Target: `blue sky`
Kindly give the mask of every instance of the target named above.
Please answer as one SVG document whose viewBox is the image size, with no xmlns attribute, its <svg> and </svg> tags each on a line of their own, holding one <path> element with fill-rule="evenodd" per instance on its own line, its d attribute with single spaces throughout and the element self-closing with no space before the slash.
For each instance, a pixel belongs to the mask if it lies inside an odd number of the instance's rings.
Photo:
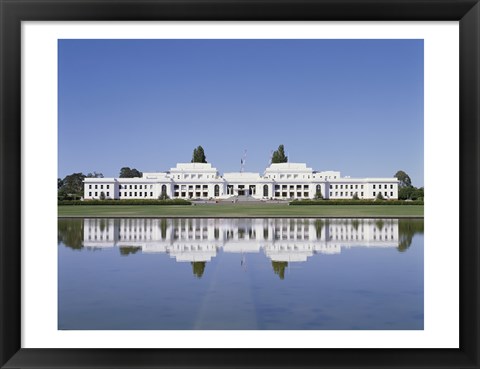
<svg viewBox="0 0 480 369">
<path fill-rule="evenodd" d="M 283 144 L 291 162 L 305 162 L 315 170 L 339 170 L 343 176 L 360 177 L 392 177 L 400 168 L 409 174 L 415 186 L 423 186 L 423 93 L 423 40 L 59 40 L 59 109 L 58 176 L 62 178 L 74 172 L 101 172 L 107 177 L 117 176 L 121 167 L 128 166 L 145 172 L 170 170 L 178 162 L 190 162 L 194 148 L 202 144 L 208 159 L 221 173 L 240 170 L 240 161 L 247 149 L 245 171 L 262 172 L 269 163 L 271 152 Z"/>
</svg>

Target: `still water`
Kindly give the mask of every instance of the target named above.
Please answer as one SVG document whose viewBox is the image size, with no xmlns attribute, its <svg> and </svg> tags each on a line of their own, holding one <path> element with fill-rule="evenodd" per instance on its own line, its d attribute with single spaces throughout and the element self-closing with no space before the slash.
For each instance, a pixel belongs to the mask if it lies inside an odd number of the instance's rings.
<svg viewBox="0 0 480 369">
<path fill-rule="evenodd" d="M 345 329 L 368 330 L 423 330 L 424 280 L 423 219 L 199 219 L 58 219 L 58 328 L 64 330 L 102 330 L 261 329 L 340 330 Z"/>
</svg>

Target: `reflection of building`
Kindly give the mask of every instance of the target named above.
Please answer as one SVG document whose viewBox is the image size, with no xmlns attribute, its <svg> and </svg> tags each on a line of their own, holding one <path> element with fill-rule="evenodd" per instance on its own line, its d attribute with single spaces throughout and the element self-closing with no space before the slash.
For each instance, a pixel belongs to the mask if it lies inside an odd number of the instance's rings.
<svg viewBox="0 0 480 369">
<path fill-rule="evenodd" d="M 171 198 L 197 199 L 223 199 L 238 195 L 242 196 L 247 195 L 257 199 L 303 199 L 314 198 L 319 191 L 326 199 L 352 199 L 355 194 L 362 199 L 375 199 L 380 192 L 385 199 L 398 199 L 398 180 L 394 178 L 359 178 L 341 177 L 340 172 L 330 171 L 314 171 L 303 163 L 282 163 L 272 164 L 265 170 L 264 174 L 243 172 L 225 173 L 222 177 L 217 170 L 208 163 L 180 163 L 175 167 L 166 172 L 154 173 L 143 173 L 142 178 L 86 178 L 84 182 L 84 189 L 85 199 L 97 199 L 102 197 L 114 199 L 156 199 L 163 194 Z"/>
<path fill-rule="evenodd" d="M 206 219 L 202 218 L 190 219 L 183 218 L 179 219 L 84 219 L 84 247 L 118 247 L 122 250 L 140 250 L 144 253 L 166 253 L 180 262 L 201 262 L 210 261 L 220 249 L 230 253 L 258 253 L 263 251 L 267 257 L 276 262 L 296 262 L 305 261 L 315 253 L 331 254 L 340 253 L 342 248 L 359 247 L 399 247 L 398 219 L 273 219 Z"/>
</svg>

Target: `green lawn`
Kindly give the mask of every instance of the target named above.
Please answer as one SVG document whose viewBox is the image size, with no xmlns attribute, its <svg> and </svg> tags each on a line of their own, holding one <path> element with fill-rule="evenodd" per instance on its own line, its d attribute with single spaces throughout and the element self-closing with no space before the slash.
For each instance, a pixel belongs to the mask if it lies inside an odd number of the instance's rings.
<svg viewBox="0 0 480 369">
<path fill-rule="evenodd" d="M 58 206 L 58 217 L 65 217 L 423 217 L 425 208 L 421 205 L 324 205 L 290 206 L 286 204 L 224 204 L 220 205 L 210 204 L 202 204 L 194 206 L 137 205 L 86 205 L 74 206 L 68 205 Z"/>
</svg>

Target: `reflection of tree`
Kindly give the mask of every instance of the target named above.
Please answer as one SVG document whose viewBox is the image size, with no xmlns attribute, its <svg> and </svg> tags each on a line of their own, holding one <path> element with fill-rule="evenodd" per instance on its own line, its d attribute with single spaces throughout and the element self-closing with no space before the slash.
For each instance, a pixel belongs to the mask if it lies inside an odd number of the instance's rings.
<svg viewBox="0 0 480 369">
<path fill-rule="evenodd" d="M 283 280 L 285 276 L 285 268 L 288 267 L 288 262 L 284 262 L 272 261 L 272 266 L 275 273 L 276 274 L 280 277 L 281 280 Z"/>
<path fill-rule="evenodd" d="M 353 219 L 351 223 L 353 228 L 354 229 L 356 230 L 354 231 L 358 231 L 359 223 L 360 223 L 357 219 Z"/>
<path fill-rule="evenodd" d="M 101 232 L 105 232 L 104 231 L 107 227 L 107 223 L 106 219 L 101 219 L 99 223 L 99 228 Z"/>
<path fill-rule="evenodd" d="M 206 262 L 191 262 L 193 273 L 197 278 L 202 278 L 202 276 L 203 276 L 206 264 Z"/>
<path fill-rule="evenodd" d="M 416 233 L 424 234 L 424 223 L 423 219 L 399 219 L 399 240 L 398 251 L 403 252 L 407 250 L 410 246 L 413 238 Z"/>
<path fill-rule="evenodd" d="M 141 250 L 142 248 L 138 246 L 124 246 L 120 247 L 120 254 L 123 256 L 127 256 L 131 254 L 134 254 Z"/>
<path fill-rule="evenodd" d="M 380 219 L 375 221 L 375 224 L 378 230 L 381 231 L 383 230 L 385 224 L 383 220 Z"/>
<path fill-rule="evenodd" d="M 322 230 L 324 226 L 324 221 L 322 219 L 318 219 L 314 222 L 316 233 L 316 235 L 317 239 L 321 239 L 322 234 Z"/>
<path fill-rule="evenodd" d="M 58 244 L 62 243 L 66 246 L 78 250 L 83 248 L 84 228 L 84 219 L 58 219 Z"/>
<path fill-rule="evenodd" d="M 162 218 L 160 222 L 161 234 L 161 236 L 163 240 L 166 239 L 167 231 L 167 220 L 163 218 Z"/>
</svg>

